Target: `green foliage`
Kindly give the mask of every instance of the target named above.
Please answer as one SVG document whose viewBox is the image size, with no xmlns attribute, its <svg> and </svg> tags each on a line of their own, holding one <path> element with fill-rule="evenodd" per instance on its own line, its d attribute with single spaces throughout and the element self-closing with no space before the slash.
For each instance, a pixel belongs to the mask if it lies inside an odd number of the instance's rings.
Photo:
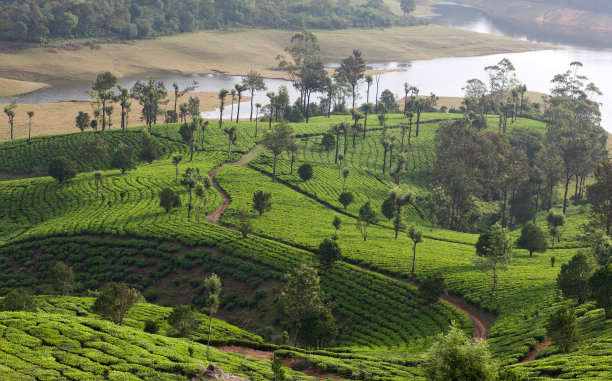
<svg viewBox="0 0 612 381">
<path fill-rule="evenodd" d="M 175 335 L 181 337 L 188 337 L 191 333 L 195 331 L 201 322 L 197 317 L 193 307 L 184 305 L 179 306 L 175 307 L 167 318 L 168 323 L 173 329 Z"/>
<path fill-rule="evenodd" d="M 308 315 L 301 318 L 301 324 L 298 336 L 298 342 L 307 348 L 321 349 L 328 345 L 338 336 L 338 327 L 331 311 L 327 310 L 326 311 L 319 313 Z"/>
<path fill-rule="evenodd" d="M 591 291 L 589 298 L 595 301 L 598 307 L 604 309 L 606 319 L 612 319 L 612 264 L 608 264 L 608 265 L 601 267 L 595 271 L 589 280 L 589 284 Z"/>
<path fill-rule="evenodd" d="M 160 324 L 158 320 L 153 320 L 149 319 L 145 321 L 145 323 L 143 331 L 147 333 L 153 334 L 157 334 L 158 333 L 160 328 Z"/>
<path fill-rule="evenodd" d="M 326 133 L 322 136 L 321 140 L 320 145 L 325 151 L 330 151 L 335 148 L 336 143 L 335 136 L 330 133 Z"/>
<path fill-rule="evenodd" d="M 425 375 L 427 379 L 437 381 L 458 380 L 472 380 L 493 381 L 497 379 L 498 369 L 497 363 L 492 359 L 487 345 L 485 341 L 478 341 L 472 342 L 460 329 L 453 325 L 449 333 L 439 336 L 439 338 L 426 353 L 423 366 Z"/>
<path fill-rule="evenodd" d="M 69 159 L 65 157 L 57 157 L 49 163 L 48 170 L 48 174 L 55 179 L 60 183 L 64 181 L 75 177 L 77 172 L 75 163 Z"/>
<path fill-rule="evenodd" d="M 476 253 L 478 257 L 473 259 L 475 265 L 483 271 L 493 271 L 493 285 L 490 294 L 490 298 L 493 299 L 496 291 L 498 279 L 497 271 L 505 269 L 512 258 L 512 251 L 509 239 L 505 231 L 499 225 L 495 225 L 488 231 L 480 235 L 476 244 Z"/>
<path fill-rule="evenodd" d="M 567 353 L 579 339 L 578 326 L 576 316 L 573 310 L 564 306 L 549 317 L 547 325 L 547 330 L 554 343 L 558 345 L 564 353 Z"/>
<path fill-rule="evenodd" d="M 76 288 L 76 283 L 74 273 L 72 267 L 68 266 L 63 262 L 58 261 L 53 264 L 49 271 L 49 276 L 54 287 L 56 291 L 58 291 L 63 295 L 68 295 Z"/>
<path fill-rule="evenodd" d="M 271 210 L 272 206 L 271 197 L 272 199 L 272 193 L 266 193 L 262 191 L 258 191 L 253 194 L 253 209 L 258 212 L 260 216 L 267 212 Z"/>
<path fill-rule="evenodd" d="M 154 137 L 153 138 L 147 130 L 142 133 L 142 149 L 141 158 L 145 161 L 150 164 L 155 160 L 159 159 L 164 153 L 163 149 L 158 141 Z"/>
<path fill-rule="evenodd" d="M 419 285 L 419 295 L 430 304 L 434 303 L 438 301 L 440 297 L 445 295 L 447 291 L 447 285 L 444 278 L 441 274 L 437 273 L 432 275 L 428 275 L 423 279 L 421 281 Z"/>
<path fill-rule="evenodd" d="M 82 132 L 86 129 L 90 127 L 91 119 L 90 115 L 88 113 L 81 111 L 80 110 L 75 120 L 76 127 Z"/>
<path fill-rule="evenodd" d="M 339 195 L 338 200 L 342 206 L 344 207 L 345 211 L 349 205 L 354 201 L 354 196 L 352 192 L 344 192 Z"/>
<path fill-rule="evenodd" d="M 36 303 L 32 296 L 28 291 L 22 290 L 13 290 L 3 298 L 0 302 L 0 311 L 36 311 Z"/>
<path fill-rule="evenodd" d="M 590 292 L 589 279 L 593 273 L 593 265 L 585 253 L 579 252 L 568 263 L 561 266 L 561 270 L 558 275 L 557 280 L 557 285 L 565 297 L 575 299 L 580 304 L 584 303 Z"/>
<path fill-rule="evenodd" d="M 521 230 L 521 235 L 516 242 L 517 248 L 522 249 L 528 250 L 531 256 L 533 256 L 533 252 L 537 252 L 542 253 L 546 252 L 547 244 L 545 233 L 536 225 L 531 223 L 527 223 Z"/>
<path fill-rule="evenodd" d="M 130 170 L 136 169 L 134 158 L 134 153 L 132 149 L 124 144 L 120 144 L 114 152 L 112 157 L 111 164 L 112 167 L 120 170 L 123 175 Z"/>
<path fill-rule="evenodd" d="M 365 242 L 367 239 L 367 229 L 369 225 L 377 222 L 376 212 L 372 209 L 370 201 L 367 201 L 359 210 L 359 214 L 357 220 L 357 228 L 361 233 Z"/>
<path fill-rule="evenodd" d="M 166 213 L 169 213 L 173 209 L 177 208 L 181 206 L 181 201 L 179 196 L 173 189 L 169 188 L 164 188 L 160 193 L 160 199 L 159 206 L 165 209 Z"/>
<path fill-rule="evenodd" d="M 313 166 L 310 164 L 306 163 L 301 165 L 298 169 L 298 174 L 301 180 L 303 181 L 307 181 L 313 178 Z"/>
<path fill-rule="evenodd" d="M 116 324 L 121 325 L 126 314 L 134 305 L 134 304 L 142 299 L 136 290 L 130 288 L 123 283 L 110 282 L 105 285 L 100 292 L 100 294 L 96 299 L 94 304 L 92 307 L 92 311 L 105 319 L 111 320 Z"/>
<path fill-rule="evenodd" d="M 341 250 L 338 244 L 335 240 L 326 239 L 320 244 L 316 254 L 316 258 L 323 268 L 327 268 L 331 267 L 334 263 L 342 258 Z"/>
</svg>

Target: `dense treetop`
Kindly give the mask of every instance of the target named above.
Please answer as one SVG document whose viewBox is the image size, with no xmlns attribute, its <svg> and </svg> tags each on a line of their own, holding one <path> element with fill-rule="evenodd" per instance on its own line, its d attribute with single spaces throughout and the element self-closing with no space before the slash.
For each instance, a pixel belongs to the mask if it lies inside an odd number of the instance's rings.
<svg viewBox="0 0 612 381">
<path fill-rule="evenodd" d="M 304 27 L 322 29 L 340 29 L 354 27 L 386 27 L 411 23 L 408 19 L 394 16 L 382 0 L 370 0 L 361 5 L 354 5 L 348 0 L 191 0 L 187 1 L 167 0 L 73 0 L 65 1 L 44 0 L 0 1 L 0 41 L 27 41 L 40 42 L 49 39 L 74 37 L 79 38 L 107 36 L 129 39 L 138 39 L 240 25 L 271 28 L 298 29 Z"/>
</svg>

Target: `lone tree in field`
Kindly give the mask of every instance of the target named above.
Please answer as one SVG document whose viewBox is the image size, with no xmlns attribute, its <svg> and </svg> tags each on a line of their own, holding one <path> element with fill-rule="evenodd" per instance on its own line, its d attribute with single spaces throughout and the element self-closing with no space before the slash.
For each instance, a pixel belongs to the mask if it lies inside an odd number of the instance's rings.
<svg viewBox="0 0 612 381">
<path fill-rule="evenodd" d="M 266 193 L 262 191 L 258 191 L 253 194 L 253 209 L 257 211 L 260 216 L 265 212 L 270 211 L 272 206 L 271 200 L 272 194 L 270 193 Z"/>
<path fill-rule="evenodd" d="M 303 318 L 309 316 L 325 311 L 324 298 L 320 285 L 320 280 L 316 269 L 310 263 L 300 262 L 291 274 L 287 274 L 287 281 L 285 285 L 285 289 L 281 295 L 281 300 L 287 314 L 296 326 L 294 346 L 297 345 L 297 341 Z"/>
<path fill-rule="evenodd" d="M 594 267 L 590 260 L 585 253 L 579 252 L 566 264 L 562 265 L 561 270 L 557 277 L 557 284 L 562 293 L 565 297 L 575 299 L 579 305 L 585 302 L 590 292 L 589 280 L 593 272 Z"/>
<path fill-rule="evenodd" d="M 555 239 L 559 241 L 563 232 L 562 228 L 565 223 L 565 215 L 551 211 L 546 218 L 550 235 L 552 239 L 552 249 L 554 252 L 555 244 Z"/>
<path fill-rule="evenodd" d="M 206 293 L 207 297 L 206 305 L 208 309 L 209 315 L 208 344 L 207 342 L 207 359 L 211 358 L 210 357 L 210 341 L 212 329 L 212 324 L 213 314 L 217 312 L 220 303 L 219 299 L 221 291 L 221 281 L 219 277 L 214 273 L 204 280 L 204 289 Z"/>
<path fill-rule="evenodd" d="M 317 260 L 320 264 L 322 268 L 330 268 L 336 261 L 341 259 L 341 250 L 336 241 L 328 239 L 324 239 L 324 241 L 320 244 L 318 249 L 315 254 Z"/>
<path fill-rule="evenodd" d="M 142 147 L 141 158 L 145 161 L 150 164 L 155 160 L 159 159 L 163 155 L 164 151 L 161 145 L 147 130 L 142 133 Z"/>
<path fill-rule="evenodd" d="M 307 181 L 313 178 L 313 168 L 311 164 L 305 163 L 307 164 L 303 164 L 298 168 L 298 172 L 297 170 L 299 176 L 302 181 Z"/>
<path fill-rule="evenodd" d="M 493 300 L 498 283 L 498 271 L 505 269 L 512 259 L 512 251 L 509 239 L 506 233 L 499 225 L 495 225 L 489 230 L 481 234 L 476 244 L 476 251 L 477 257 L 473 259 L 474 264 L 484 272 L 492 271 L 493 277 L 493 284 L 490 293 L 491 300 Z"/>
<path fill-rule="evenodd" d="M 473 341 L 469 338 L 453 323 L 449 332 L 445 334 L 440 334 L 437 341 L 432 345 L 425 355 L 423 367 L 425 376 L 428 380 L 436 381 L 463 380 L 496 381 L 498 373 L 498 366 L 491 356 L 486 341 L 482 340 Z"/>
<path fill-rule="evenodd" d="M 91 311 L 105 319 L 113 321 L 116 325 L 122 325 L 123 320 L 128 311 L 132 308 L 135 303 L 136 303 L 143 299 L 135 289 L 130 289 L 125 283 L 120 283 L 110 282 L 105 285 L 96 299 Z"/>
<path fill-rule="evenodd" d="M 404 206 L 411 204 L 413 199 L 412 194 L 404 192 L 401 188 L 395 187 L 390 191 L 388 199 L 393 208 L 392 209 L 392 213 L 393 223 L 395 234 L 395 239 L 398 239 L 399 231 L 404 228 L 405 224 L 403 216 L 403 210 Z"/>
<path fill-rule="evenodd" d="M 227 136 L 228 140 L 228 144 L 227 159 L 229 160 L 230 158 L 232 145 L 236 143 L 238 136 L 238 132 L 236 126 L 229 126 L 231 127 L 226 127 L 222 130 Z"/>
<path fill-rule="evenodd" d="M 533 252 L 537 252 L 542 253 L 546 252 L 547 246 L 547 242 L 545 234 L 540 227 L 532 223 L 528 223 L 521 229 L 521 234 L 516 243 L 517 248 L 524 249 L 529 251 L 531 257 L 533 256 Z"/>
<path fill-rule="evenodd" d="M 111 90 L 117 83 L 117 78 L 111 72 L 107 71 L 98 74 L 92 86 L 92 90 L 89 94 L 100 107 L 99 108 L 102 112 L 102 130 L 104 131 L 107 125 L 106 115 L 108 110 L 107 103 L 114 100 L 115 96 Z"/>
<path fill-rule="evenodd" d="M 76 127 L 82 132 L 86 129 L 90 127 L 91 123 L 90 115 L 88 113 L 81 111 L 80 110 L 75 120 Z"/>
<path fill-rule="evenodd" d="M 219 123 L 219 128 L 222 129 L 223 119 L 223 114 L 225 107 L 225 98 L 226 98 L 228 94 L 228 90 L 226 89 L 221 89 L 218 94 L 218 97 L 220 101 L 220 106 L 219 110 L 220 114 Z"/>
<path fill-rule="evenodd" d="M 336 69 L 336 76 L 339 82 L 344 84 L 351 89 L 352 99 L 352 109 L 355 109 L 356 93 L 356 88 L 359 82 L 364 78 L 364 74 L 367 68 L 361 52 L 360 50 L 353 50 L 353 54 L 347 58 L 342 60 L 340 67 Z"/>
<path fill-rule="evenodd" d="M 352 192 L 344 192 L 339 195 L 339 201 L 343 206 L 345 210 L 346 210 L 349 205 L 354 201 L 354 196 Z"/>
<path fill-rule="evenodd" d="M 28 141 L 32 140 L 31 139 L 31 133 L 32 119 L 35 114 L 35 112 L 30 110 L 26 112 L 28 116 L 29 120 L 28 131 Z"/>
<path fill-rule="evenodd" d="M 591 292 L 589 299 L 596 301 L 597 307 L 605 309 L 605 319 L 612 319 L 612 265 L 609 264 L 598 269 L 595 272 L 592 276 L 589 281 Z"/>
<path fill-rule="evenodd" d="M 367 229 L 371 223 L 377 223 L 376 212 L 372 209 L 370 201 L 367 201 L 359 210 L 357 221 L 357 227 L 363 237 L 364 241 L 368 240 L 367 239 Z"/>
<path fill-rule="evenodd" d="M 100 186 L 103 182 L 103 173 L 100 171 L 95 171 L 94 173 L 94 177 L 96 185 L 96 199 L 100 198 L 99 197 L 99 192 Z"/>
<path fill-rule="evenodd" d="M 333 220 L 332 221 L 332 226 L 333 226 L 335 230 L 334 234 L 332 238 L 335 240 L 337 240 L 338 236 L 338 231 L 339 231 L 342 224 L 342 221 L 339 216 L 335 216 Z"/>
<path fill-rule="evenodd" d="M 433 275 L 428 275 L 420 282 L 419 287 L 419 296 L 426 300 L 428 304 L 432 304 L 438 301 L 442 296 L 446 294 L 447 290 L 447 285 L 444 278 L 441 274 L 437 273 Z"/>
<path fill-rule="evenodd" d="M 192 306 L 180 305 L 173 309 L 167 319 L 168 323 L 173 329 L 176 336 L 183 337 L 188 337 L 191 332 L 195 331 L 200 324 L 201 323 L 196 314 Z"/>
<path fill-rule="evenodd" d="M 69 295 L 76 287 L 76 283 L 72 267 L 69 266 L 62 262 L 57 261 L 50 268 L 49 273 L 49 277 L 56 291 L 60 292 L 61 295 Z"/>
<path fill-rule="evenodd" d="M 423 241 L 423 233 L 421 229 L 414 225 L 411 225 L 407 232 L 408 237 L 412 240 L 413 244 L 413 257 L 411 275 L 411 280 L 414 281 L 415 279 L 415 271 L 416 253 L 417 245 Z"/>
<path fill-rule="evenodd" d="M 236 211 L 235 216 L 237 220 L 236 226 L 236 230 L 240 232 L 243 238 L 247 238 L 248 234 L 252 232 L 252 224 L 248 213 L 243 210 L 241 210 L 237 212 Z"/>
<path fill-rule="evenodd" d="M 563 353 L 567 353 L 575 343 L 579 341 L 579 336 L 577 320 L 574 311 L 566 306 L 563 306 L 549 317 L 546 328 L 549 335 L 554 343 L 558 345 Z"/>
<path fill-rule="evenodd" d="M 93 170 L 93 165 L 94 161 L 102 159 L 108 155 L 108 143 L 97 134 L 93 134 L 88 136 L 83 140 L 79 154 L 81 158 L 89 163 L 90 170 Z"/>
<path fill-rule="evenodd" d="M 15 114 L 15 109 L 17 106 L 17 100 L 18 99 L 14 98 L 11 103 L 10 105 L 4 107 L 4 113 L 7 115 L 10 127 L 10 139 L 13 140 L 14 136 L 13 131 L 14 133 L 14 120 L 16 113 Z"/>
<path fill-rule="evenodd" d="M 179 133 L 184 143 L 189 146 L 190 152 L 190 162 L 192 162 L 195 149 L 195 144 L 196 132 L 200 126 L 202 120 L 199 116 L 195 116 L 191 123 L 183 123 L 179 129 Z"/>
<path fill-rule="evenodd" d="M 193 207 L 193 191 L 198 183 L 202 180 L 198 168 L 187 168 L 183 176 L 181 183 L 186 189 L 189 195 L 188 214 L 188 221 L 191 215 L 191 211 Z"/>
<path fill-rule="evenodd" d="M 276 178 L 276 173 L 277 159 L 280 154 L 287 149 L 288 145 L 293 141 L 292 136 L 293 130 L 289 124 L 284 121 L 272 127 L 274 128 L 270 132 L 266 131 L 265 136 L 262 144 L 273 153 L 273 182 Z"/>
<path fill-rule="evenodd" d="M 172 209 L 177 208 L 181 206 L 181 201 L 179 196 L 173 189 L 169 188 L 164 188 L 160 193 L 160 202 L 159 206 L 165 209 L 166 213 L 169 213 Z"/>
<path fill-rule="evenodd" d="M 172 161 L 175 166 L 176 171 L 175 180 L 175 185 L 178 185 L 179 168 L 178 167 L 180 163 L 182 160 L 182 155 L 174 155 L 172 159 Z"/>
<path fill-rule="evenodd" d="M 134 158 L 134 154 L 131 148 L 126 145 L 121 143 L 114 153 L 111 162 L 112 167 L 120 170 L 123 175 L 130 170 L 136 169 Z"/>
<path fill-rule="evenodd" d="M 250 121 L 254 120 L 253 119 L 253 104 L 255 95 L 254 95 L 256 91 L 263 91 L 267 90 L 263 77 L 258 72 L 254 71 L 250 71 L 247 75 L 243 80 L 243 84 L 250 93 L 251 98 L 250 100 L 251 104 L 250 117 Z"/>
<path fill-rule="evenodd" d="M 205 208 L 208 200 L 208 196 L 210 189 L 212 185 L 212 181 L 208 175 L 205 175 L 202 179 L 201 183 L 197 184 L 195 190 L 196 196 L 198 199 L 198 213 L 197 220 L 198 224 L 200 223 L 201 209 L 201 202 L 204 198 L 204 203 L 203 207 Z"/>
<path fill-rule="evenodd" d="M 71 160 L 65 157 L 61 156 L 52 160 L 49 164 L 48 170 L 48 174 L 55 179 L 60 183 L 68 179 L 74 178 L 77 173 L 76 164 Z"/>
</svg>

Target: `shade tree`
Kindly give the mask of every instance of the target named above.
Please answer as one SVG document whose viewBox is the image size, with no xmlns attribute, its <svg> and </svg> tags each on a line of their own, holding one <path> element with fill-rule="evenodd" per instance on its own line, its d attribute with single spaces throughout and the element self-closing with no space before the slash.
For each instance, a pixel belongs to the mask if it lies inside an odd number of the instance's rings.
<svg viewBox="0 0 612 381">
<path fill-rule="evenodd" d="M 578 252 L 568 263 L 561 265 L 561 270 L 557 277 L 557 284 L 563 295 L 567 298 L 575 299 L 579 305 L 585 302 L 589 295 L 590 289 L 589 280 L 594 270 L 594 265 L 584 252 Z"/>
<path fill-rule="evenodd" d="M 77 173 L 76 164 L 71 160 L 65 157 L 61 156 L 55 158 L 49 162 L 48 169 L 48 174 L 55 179 L 60 183 L 64 182 L 64 181 L 75 177 Z"/>
<path fill-rule="evenodd" d="M 499 225 L 494 225 L 492 228 L 480 235 L 476 244 L 476 251 L 477 257 L 472 259 L 474 263 L 482 272 L 492 272 L 493 283 L 490 293 L 490 299 L 493 300 L 498 285 L 499 279 L 498 272 L 505 269 L 512 259 L 512 251 L 509 239 L 504 229 Z"/>
<path fill-rule="evenodd" d="M 546 252 L 547 246 L 547 240 L 545 234 L 540 227 L 532 223 L 527 223 L 522 227 L 520 237 L 517 239 L 516 244 L 517 248 L 522 249 L 528 250 L 531 258 L 534 252 L 542 253 Z"/>
<path fill-rule="evenodd" d="M 263 191 L 258 191 L 253 194 L 253 209 L 258 212 L 260 216 L 266 212 L 271 210 L 272 206 L 272 202 L 271 201 L 272 197 L 272 193 L 267 193 Z"/>
<path fill-rule="evenodd" d="M 92 311 L 103 318 L 113 321 L 116 325 L 121 325 L 127 312 L 138 302 L 145 299 L 134 289 L 128 287 L 125 283 L 108 282 L 101 290 L 92 307 Z"/>
</svg>

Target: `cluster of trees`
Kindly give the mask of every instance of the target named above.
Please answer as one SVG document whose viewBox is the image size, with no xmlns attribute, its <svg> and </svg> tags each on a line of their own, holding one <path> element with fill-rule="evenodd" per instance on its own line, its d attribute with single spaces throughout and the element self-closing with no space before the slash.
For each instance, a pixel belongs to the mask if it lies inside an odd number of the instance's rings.
<svg viewBox="0 0 612 381">
<path fill-rule="evenodd" d="M 575 182 L 573 201 L 576 206 L 584 199 L 587 178 L 605 154 L 606 133 L 600 125 L 599 105 L 593 98 L 599 94 L 597 87 L 577 72 L 581 64 L 577 62 L 572 64 L 572 70 L 554 77 L 552 93 L 547 102 L 548 129 L 545 136 L 526 129 L 515 129 L 506 135 L 506 124 L 514 121 L 514 112 L 503 113 L 504 105 L 516 106 L 510 102 L 515 84 L 513 65 L 505 59 L 495 66 L 486 68 L 492 78 L 490 92 L 486 93 L 486 86 L 482 85 L 481 98 L 491 100 L 500 114 L 499 132 L 482 131 L 481 112 L 466 112 L 464 119 L 441 126 L 436 135 L 437 161 L 434 167 L 434 180 L 441 187 L 431 195 L 444 204 L 445 208 L 438 208 L 432 216 L 434 221 L 454 230 L 479 230 L 499 220 L 503 228 L 533 220 L 538 211 L 551 209 L 554 204 L 556 194 L 555 190 L 558 185 L 564 186 L 563 209 L 564 215 L 570 200 L 570 184 Z M 477 204 L 481 201 L 499 201 L 500 207 L 495 215 L 483 218 Z M 475 91 L 471 88 L 465 102 L 470 103 Z M 475 88 L 473 79 L 468 87 Z"/>
<path fill-rule="evenodd" d="M 191 32 L 206 29 L 216 29 L 239 25 L 272 28 L 293 29 L 297 25 L 320 29 L 341 29 L 355 27 L 388 27 L 394 25 L 410 25 L 415 20 L 395 16 L 382 0 L 370 0 L 359 5 L 353 4 L 347 0 L 194 0 L 187 2 L 179 2 L 171 0 L 148 0 L 94 1 L 64 2 L 49 0 L 25 0 L 16 2 L 0 2 L 0 41 L 21 41 L 44 42 L 50 39 L 111 36 L 126 39 L 140 39 Z M 401 0 L 405 15 L 414 9 L 414 0 Z"/>
</svg>

